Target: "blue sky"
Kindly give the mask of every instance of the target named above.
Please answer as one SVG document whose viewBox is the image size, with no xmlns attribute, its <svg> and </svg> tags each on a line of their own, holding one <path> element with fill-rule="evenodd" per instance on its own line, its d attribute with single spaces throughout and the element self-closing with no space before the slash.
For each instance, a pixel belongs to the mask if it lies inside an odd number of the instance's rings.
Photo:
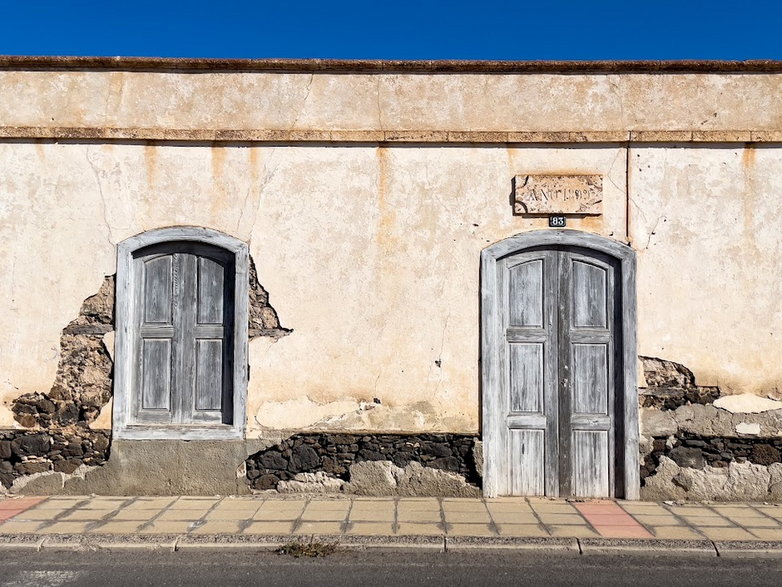
<svg viewBox="0 0 782 587">
<path fill-rule="evenodd" d="M 33 55 L 89 55 L 237 58 L 456 59 L 782 59 L 782 0 L 656 0 L 554 0 L 546 1 L 459 0 L 319 1 L 278 1 L 135 0 L 130 2 L 74 0 L 0 0 L 0 54 Z"/>
</svg>

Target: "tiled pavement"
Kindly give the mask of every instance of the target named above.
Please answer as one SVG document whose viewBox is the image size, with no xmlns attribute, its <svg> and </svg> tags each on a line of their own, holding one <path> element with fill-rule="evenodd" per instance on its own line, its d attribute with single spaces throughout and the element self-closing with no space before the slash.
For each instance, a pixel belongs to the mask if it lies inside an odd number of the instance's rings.
<svg viewBox="0 0 782 587">
<path fill-rule="evenodd" d="M 0 499 L 0 535 L 165 535 L 328 536 L 434 536 L 477 537 L 662 539 L 728 541 L 782 541 L 782 504 L 679 504 L 596 500 L 574 501 L 533 498 L 463 499 L 451 498 L 394 498 L 264 497 L 57 497 L 44 498 L 31 497 Z"/>
</svg>

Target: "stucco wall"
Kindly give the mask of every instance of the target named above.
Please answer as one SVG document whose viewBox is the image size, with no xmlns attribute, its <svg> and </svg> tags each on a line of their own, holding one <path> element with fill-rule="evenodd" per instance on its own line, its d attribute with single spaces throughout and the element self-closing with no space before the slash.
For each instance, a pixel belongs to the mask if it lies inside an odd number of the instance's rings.
<svg viewBox="0 0 782 587">
<path fill-rule="evenodd" d="M 268 73 L 247 72 L 243 73 L 203 72 L 188 74 L 134 71 L 0 71 L 0 127 L 46 127 L 209 130 L 213 129 L 299 131 L 542 131 L 780 131 L 782 105 L 778 99 L 782 76 L 773 73 L 583 74 L 506 74 L 476 73 L 430 74 L 414 73 L 339 74 L 292 72 Z"/>
<path fill-rule="evenodd" d="M 513 216 L 511 178 L 524 173 L 604 174 L 604 216 L 568 220 L 568 226 L 628 242 L 638 251 L 639 354 L 673 359 L 690 367 L 702 385 L 720 385 L 724 392 L 781 396 L 782 360 L 778 282 L 782 272 L 776 199 L 782 185 L 782 153 L 777 144 L 593 142 L 582 144 L 517 144 L 474 135 L 460 142 L 455 131 L 669 133 L 724 132 L 727 137 L 779 132 L 782 112 L 773 97 L 782 83 L 780 75 L 353 75 L 305 74 L 1 71 L 0 136 L 23 138 L 0 140 L 0 318 L 0 427 L 15 426 L 9 403 L 20 394 L 49 390 L 57 367 L 60 331 L 77 315 L 80 305 L 115 269 L 115 244 L 147 229 L 180 224 L 208 226 L 249 242 L 262 284 L 289 335 L 276 341 L 260 338 L 250 342 L 248 436 L 262 436 L 270 429 L 302 429 L 477 432 L 479 427 L 479 257 L 482 247 L 524 230 L 546 227 L 546 220 Z M 204 142 L 197 132 L 284 130 L 285 142 Z M 177 129 L 195 133 L 180 142 L 130 140 L 134 129 L 163 138 Z M 425 143 L 377 143 L 391 131 L 411 131 Z M 338 134 L 355 130 L 381 133 L 379 139 Z M 76 140 L 73 128 L 86 129 L 89 139 Z M 298 143 L 296 129 L 311 132 Z M 97 138 L 118 127 L 113 139 Z"/>
<path fill-rule="evenodd" d="M 719 385 L 723 393 L 749 392 L 782 399 L 782 306 L 779 295 L 782 272 L 782 242 L 780 238 L 779 197 L 782 192 L 782 148 L 728 144 L 697 148 L 681 145 L 635 146 L 630 151 L 630 228 L 634 247 L 638 250 L 639 354 L 673 359 L 692 368 L 700 385 Z"/>
<path fill-rule="evenodd" d="M 3 238 L 14 245 L 1 253 L 3 270 L 14 277 L 3 282 L 5 302 L 13 310 L 0 316 L 0 330 L 17 333 L 1 342 L 5 368 L 3 426 L 13 423 L 7 405 L 15 395 L 49 388 L 56 368 L 60 330 L 75 316 L 83 299 L 98 289 L 102 276 L 115 271 L 114 243 L 153 227 L 183 224 L 210 226 L 249 241 L 261 281 L 284 326 L 294 332 L 281 340 L 256 339 L 250 346 L 251 375 L 248 408 L 250 435 L 262 428 L 300 428 L 315 424 L 321 428 L 474 431 L 478 426 L 478 259 L 481 248 L 524 229 L 544 227 L 546 220 L 513 216 L 509 200 L 512 176 L 518 172 L 570 171 L 603 173 L 606 177 L 606 217 L 572 222 L 572 226 L 622 239 L 625 227 L 624 151 L 617 147 L 500 148 L 246 147 L 5 143 L 0 146 L 0 167 L 15 170 L 4 185 L 7 195 Z"/>
</svg>

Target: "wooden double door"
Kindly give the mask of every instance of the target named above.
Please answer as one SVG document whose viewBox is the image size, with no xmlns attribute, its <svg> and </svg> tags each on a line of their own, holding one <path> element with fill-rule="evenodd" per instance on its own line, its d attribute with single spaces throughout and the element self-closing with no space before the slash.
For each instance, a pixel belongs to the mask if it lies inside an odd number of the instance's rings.
<svg viewBox="0 0 782 587">
<path fill-rule="evenodd" d="M 133 294 L 133 316 L 135 337 L 132 343 L 133 360 L 131 410 L 131 424 L 178 425 L 231 424 L 233 411 L 232 365 L 233 347 L 233 294 L 234 273 L 233 256 L 223 249 L 202 243 L 184 242 L 171 242 L 144 248 L 134 253 L 133 261 L 136 278 Z"/>
<path fill-rule="evenodd" d="M 576 246 L 528 250 L 499 260 L 498 273 L 500 298 L 498 306 L 501 324 L 499 345 L 501 370 L 496 437 L 507 458 L 501 469 L 504 477 L 499 482 L 499 494 L 600 497 L 615 496 L 615 477 L 617 424 L 622 418 L 616 419 L 617 353 L 622 343 L 617 325 L 621 305 L 617 287 L 618 263 L 612 257 Z"/>
</svg>

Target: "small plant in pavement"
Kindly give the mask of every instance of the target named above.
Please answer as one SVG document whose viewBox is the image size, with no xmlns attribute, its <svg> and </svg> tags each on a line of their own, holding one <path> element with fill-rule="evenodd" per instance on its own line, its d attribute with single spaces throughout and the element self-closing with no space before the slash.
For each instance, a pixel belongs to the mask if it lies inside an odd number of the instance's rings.
<svg viewBox="0 0 782 587">
<path fill-rule="evenodd" d="M 291 541 L 281 546 L 277 551 L 278 554 L 286 554 L 297 558 L 304 557 L 324 557 L 332 554 L 337 550 L 338 541 L 330 542 L 325 542 L 315 541 L 313 535 L 308 542 L 304 542 L 297 540 Z"/>
</svg>

